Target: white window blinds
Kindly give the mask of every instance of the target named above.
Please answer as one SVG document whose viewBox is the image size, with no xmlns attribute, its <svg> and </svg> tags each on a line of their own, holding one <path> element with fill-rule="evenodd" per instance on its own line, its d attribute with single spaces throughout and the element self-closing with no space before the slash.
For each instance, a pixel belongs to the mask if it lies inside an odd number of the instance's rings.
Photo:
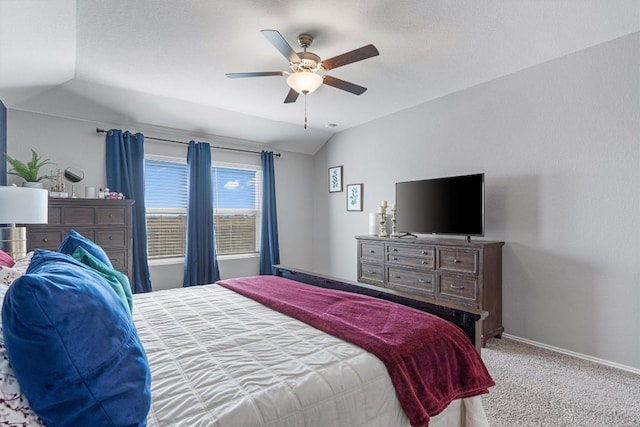
<svg viewBox="0 0 640 427">
<path fill-rule="evenodd" d="M 261 171 L 253 166 L 224 164 L 213 166 L 211 175 L 214 205 L 214 222 L 216 242 L 216 251 L 219 256 L 256 253 L 259 249 L 260 199 L 260 187 Z M 184 256 L 186 237 L 186 221 L 188 173 L 186 162 L 149 159 L 145 159 L 145 194 L 149 259 L 180 257 Z"/>
</svg>

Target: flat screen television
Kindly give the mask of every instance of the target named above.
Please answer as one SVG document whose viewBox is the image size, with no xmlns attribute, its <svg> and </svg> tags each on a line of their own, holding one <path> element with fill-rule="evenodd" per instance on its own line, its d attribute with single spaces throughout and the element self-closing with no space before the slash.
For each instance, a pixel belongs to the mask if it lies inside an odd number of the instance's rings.
<svg viewBox="0 0 640 427">
<path fill-rule="evenodd" d="M 484 173 L 477 174 L 428 179 L 396 183 L 396 223 L 398 232 L 409 234 L 440 234 L 470 236 L 484 236 Z"/>
</svg>

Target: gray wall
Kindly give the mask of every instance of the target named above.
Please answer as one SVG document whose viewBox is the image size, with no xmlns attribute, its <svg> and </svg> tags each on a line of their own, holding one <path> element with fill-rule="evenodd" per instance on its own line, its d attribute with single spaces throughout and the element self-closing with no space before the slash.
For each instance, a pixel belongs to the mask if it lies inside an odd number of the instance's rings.
<svg viewBox="0 0 640 427">
<path fill-rule="evenodd" d="M 8 114 L 8 134 L 7 153 L 21 159 L 29 159 L 31 147 L 45 158 L 50 158 L 61 169 L 71 166 L 84 169 L 85 179 L 77 185 L 77 195 L 84 196 L 84 186 L 104 187 L 106 181 L 104 135 L 95 133 L 95 126 L 108 129 L 114 126 L 9 109 Z M 312 201 L 311 186 L 313 160 L 311 156 L 282 151 L 282 156 L 275 161 L 281 263 L 307 269 L 311 268 Z M 152 286 L 155 290 L 181 286 L 183 273 L 183 264 L 155 265 L 150 266 Z M 258 258 L 234 258 L 219 260 L 221 276 L 225 278 L 259 274 Z M 208 136 L 170 133 L 166 130 L 132 123 L 127 129 L 158 137 L 183 141 L 193 139 L 210 142 L 214 145 L 226 145 L 217 143 Z M 160 143 L 147 140 L 145 144 L 145 153 L 186 158 L 186 145 Z M 212 156 L 213 160 L 250 164 L 260 164 L 260 156 L 255 154 L 245 154 L 219 150 L 214 150 Z M 21 179 L 11 175 L 7 183 L 20 185 Z M 259 151 L 260 148 L 242 147 Z"/>
<path fill-rule="evenodd" d="M 7 109 L 0 99 L 0 185 L 6 185 L 7 177 L 7 165 L 5 153 L 6 153 L 7 117 Z"/>
<path fill-rule="evenodd" d="M 486 174 L 486 239 L 506 241 L 503 253 L 504 326 L 509 334 L 635 368 L 640 369 L 640 208 L 640 101 L 639 96 L 640 36 L 636 33 L 433 101 L 338 134 L 315 156 L 315 193 L 314 270 L 347 279 L 356 280 L 356 235 L 368 233 L 368 213 L 377 211 L 381 200 L 394 200 L 394 183 L 400 181 L 481 172 Z M 345 193 L 327 193 L 327 167 L 344 164 L 344 183 L 364 183 L 364 213 L 345 212 Z"/>
</svg>

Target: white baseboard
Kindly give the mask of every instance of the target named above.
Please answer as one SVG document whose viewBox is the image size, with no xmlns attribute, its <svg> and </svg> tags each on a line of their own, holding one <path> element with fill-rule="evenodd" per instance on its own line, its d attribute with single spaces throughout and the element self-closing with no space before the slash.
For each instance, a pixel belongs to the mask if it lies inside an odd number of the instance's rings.
<svg viewBox="0 0 640 427">
<path fill-rule="evenodd" d="M 538 342 L 504 333 L 503 332 L 503 337 L 531 345 L 578 358 L 586 360 L 600 364 L 640 375 L 640 369 L 635 368 L 598 358 L 557 347 Z"/>
</svg>

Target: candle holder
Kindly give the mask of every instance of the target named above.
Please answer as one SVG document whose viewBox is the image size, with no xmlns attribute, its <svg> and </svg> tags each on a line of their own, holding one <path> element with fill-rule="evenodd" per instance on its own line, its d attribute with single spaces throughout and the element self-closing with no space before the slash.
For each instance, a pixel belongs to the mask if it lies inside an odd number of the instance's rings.
<svg viewBox="0 0 640 427">
<path fill-rule="evenodd" d="M 395 203 L 393 208 L 392 206 L 392 219 L 391 217 L 392 225 L 392 230 L 391 237 L 399 237 L 400 235 L 401 234 L 397 232 L 396 217 L 396 212 Z"/>
<path fill-rule="evenodd" d="M 389 237 L 386 226 L 386 206 L 382 205 L 380 208 L 380 226 L 379 237 Z"/>
</svg>

